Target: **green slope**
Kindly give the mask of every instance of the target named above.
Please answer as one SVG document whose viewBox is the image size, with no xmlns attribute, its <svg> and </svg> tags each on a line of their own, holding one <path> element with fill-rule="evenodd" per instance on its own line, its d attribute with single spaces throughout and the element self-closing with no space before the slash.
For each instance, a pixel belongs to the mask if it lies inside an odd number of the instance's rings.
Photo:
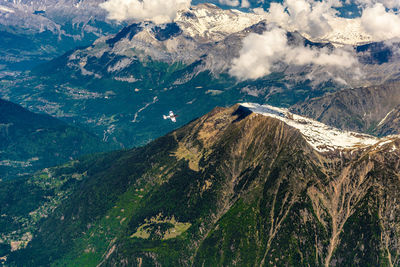
<svg viewBox="0 0 400 267">
<path fill-rule="evenodd" d="M 29 111 L 16 104 L 0 99 L 0 179 L 7 179 L 12 178 L 18 175 L 27 174 L 45 167 L 55 166 L 83 155 L 113 148 L 102 142 L 99 138 L 85 130 L 71 126 L 57 119 L 46 115 L 36 114 Z"/>
</svg>

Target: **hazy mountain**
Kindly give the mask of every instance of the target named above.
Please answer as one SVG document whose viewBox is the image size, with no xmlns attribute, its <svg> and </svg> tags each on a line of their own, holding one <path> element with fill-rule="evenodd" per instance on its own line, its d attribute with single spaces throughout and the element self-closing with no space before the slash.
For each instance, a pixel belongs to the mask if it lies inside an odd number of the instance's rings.
<svg viewBox="0 0 400 267">
<path fill-rule="evenodd" d="M 400 141 L 399 136 L 381 139 L 349 132 L 343 132 L 309 119 L 292 114 L 284 109 L 251 104 L 226 108 L 219 108 L 179 129 L 140 148 L 108 154 L 73 163 L 67 170 L 53 169 L 35 180 L 53 178 L 50 184 L 57 184 L 58 178 L 70 186 L 68 195 L 47 218 L 40 222 L 38 231 L 34 231 L 19 244 L 23 246 L 33 237 L 27 247 L 10 254 L 8 263 L 17 265 L 107 266 L 111 265 L 132 266 L 153 265 L 184 266 L 235 265 L 292 265 L 329 266 L 333 264 L 350 265 L 356 262 L 361 266 L 370 265 L 398 264 L 399 243 L 391 237 L 398 234 L 398 216 L 400 209 L 396 201 L 399 196 L 399 175 Z"/>
<path fill-rule="evenodd" d="M 31 173 L 45 167 L 51 167 L 69 161 L 85 154 L 107 150 L 113 147 L 106 144 L 94 135 L 89 132 L 67 124 L 59 120 L 43 114 L 36 114 L 29 111 L 16 104 L 0 99 L 0 179 L 8 179 L 25 174 Z"/>
<path fill-rule="evenodd" d="M 79 1 L 62 1 L 48 0 L 40 1 L 36 0 L 34 1 L 1 1 L 0 6 L 0 77 L 7 75 L 14 75 L 19 72 L 29 70 L 33 67 L 43 62 L 51 59 L 79 46 L 88 45 L 101 36 L 116 32 L 121 26 L 114 22 L 106 20 L 106 12 L 97 5 L 104 1 L 93 1 L 89 0 Z"/>
</svg>

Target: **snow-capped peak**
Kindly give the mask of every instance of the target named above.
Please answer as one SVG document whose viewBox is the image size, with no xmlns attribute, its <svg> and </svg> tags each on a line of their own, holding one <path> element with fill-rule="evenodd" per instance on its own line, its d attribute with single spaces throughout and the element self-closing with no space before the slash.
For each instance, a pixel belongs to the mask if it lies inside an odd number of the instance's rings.
<svg viewBox="0 0 400 267">
<path fill-rule="evenodd" d="M 336 46 L 347 45 L 360 45 L 372 42 L 374 41 L 372 36 L 367 33 L 363 28 L 361 24 L 361 20 L 359 18 L 353 19 L 343 18 L 337 17 L 339 18 L 333 19 L 329 22 L 332 29 L 331 31 L 321 38 L 316 40 L 322 42 L 327 42 L 331 43 Z"/>
<path fill-rule="evenodd" d="M 348 131 L 343 131 L 326 125 L 322 123 L 306 117 L 291 113 L 287 109 L 275 107 L 268 105 L 263 105 L 252 103 L 242 103 L 241 106 L 245 107 L 257 114 L 276 118 L 299 130 L 310 145 L 320 152 L 325 152 L 338 149 L 340 150 L 349 149 L 349 150 L 369 147 L 370 146 L 376 145 L 380 147 L 393 141 L 390 137 L 380 139 L 369 135 Z"/>
<path fill-rule="evenodd" d="M 246 13 L 234 9 L 224 10 L 212 4 L 200 4 L 196 6 L 192 6 L 190 10 L 179 12 L 175 21 L 187 36 L 188 35 L 195 39 L 200 41 L 203 39 L 208 42 L 213 41 L 218 41 L 224 39 L 227 35 L 244 30 L 245 29 L 266 19 L 265 15 L 261 15 L 253 13 Z"/>
<path fill-rule="evenodd" d="M 189 11 L 183 10 L 179 12 L 175 21 L 180 27 L 184 33 L 198 40 L 204 39 L 206 41 L 218 41 L 233 33 L 242 31 L 245 29 L 262 21 L 266 21 L 270 24 L 268 14 L 264 12 L 244 12 L 234 9 L 224 10 L 212 4 L 200 4 L 196 6 L 192 6 Z M 362 28 L 360 19 L 350 19 L 338 17 L 329 21 L 330 26 L 332 30 L 319 38 L 313 38 L 304 32 L 288 25 L 279 25 L 286 30 L 293 32 L 297 31 L 308 39 L 317 42 L 328 42 L 338 46 L 345 45 L 358 45 L 368 43 L 373 41 L 371 36 L 366 33 Z"/>
</svg>

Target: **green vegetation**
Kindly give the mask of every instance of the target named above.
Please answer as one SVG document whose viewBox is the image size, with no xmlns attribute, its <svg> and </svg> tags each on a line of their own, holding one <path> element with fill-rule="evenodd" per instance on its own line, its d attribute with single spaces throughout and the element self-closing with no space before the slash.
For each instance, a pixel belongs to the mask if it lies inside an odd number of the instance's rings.
<svg viewBox="0 0 400 267">
<path fill-rule="evenodd" d="M 40 221 L 52 214 L 55 208 L 70 195 L 73 190 L 86 176 L 86 172 L 78 173 L 80 161 L 74 161 L 61 166 L 38 172 L 31 176 L 27 176 L 0 182 L 0 233 L 2 253 L 1 252 L 0 257 L 9 253 L 11 249 L 10 245 L 19 243 L 26 244 L 32 239 L 32 233 L 36 231 Z"/>
<path fill-rule="evenodd" d="M 132 238 L 153 239 L 157 236 L 163 240 L 172 239 L 170 238 L 175 238 L 183 233 L 188 230 L 191 225 L 190 223 L 185 223 L 177 222 L 173 216 L 171 219 L 163 219 L 160 213 L 158 216 L 149 220 L 145 219 L 145 223 L 139 226 L 136 232 L 131 236 Z"/>
<path fill-rule="evenodd" d="M 25 175 L 40 169 L 61 164 L 65 162 L 83 155 L 111 149 L 113 147 L 104 143 L 98 138 L 85 130 L 74 127 L 47 115 L 37 114 L 31 112 L 15 104 L 0 99 L 0 177 L 2 180 L 13 178 L 18 175 Z"/>
</svg>

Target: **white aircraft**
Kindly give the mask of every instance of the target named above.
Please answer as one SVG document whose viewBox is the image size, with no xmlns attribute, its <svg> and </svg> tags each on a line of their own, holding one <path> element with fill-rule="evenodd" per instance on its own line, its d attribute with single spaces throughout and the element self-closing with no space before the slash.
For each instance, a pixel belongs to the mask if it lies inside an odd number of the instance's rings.
<svg viewBox="0 0 400 267">
<path fill-rule="evenodd" d="M 174 111 L 170 111 L 168 116 L 164 115 L 163 116 L 164 119 L 171 119 L 172 122 L 176 122 L 176 117 L 178 117 L 178 115 L 176 115 L 172 112 Z"/>
</svg>

